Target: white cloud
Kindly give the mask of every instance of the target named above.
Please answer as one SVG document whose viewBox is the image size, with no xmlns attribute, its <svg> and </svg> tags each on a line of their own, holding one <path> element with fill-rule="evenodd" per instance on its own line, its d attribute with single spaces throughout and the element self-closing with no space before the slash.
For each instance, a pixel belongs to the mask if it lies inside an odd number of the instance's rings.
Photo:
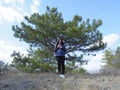
<svg viewBox="0 0 120 90">
<path fill-rule="evenodd" d="M 4 0 L 5 3 L 24 3 L 24 0 Z"/>
<path fill-rule="evenodd" d="M 99 63 L 92 61 L 91 61 L 87 64 L 89 65 L 83 65 L 83 69 L 84 68 L 90 73 L 98 73 L 101 68 L 104 64 L 105 63 L 97 62 Z"/>
<path fill-rule="evenodd" d="M 0 25 L 2 22 L 2 24 L 15 22 L 18 21 L 16 22 L 21 22 L 24 18 L 24 16 L 28 16 L 31 15 L 27 13 L 29 12 L 26 8 L 25 10 L 26 5 L 25 0 L 2 0 L 4 1 L 0 1 Z M 30 10 L 32 14 L 36 12 L 39 12 L 39 8 L 41 0 L 32 0 L 32 3 L 27 5 L 30 5 L 28 6 L 27 7 L 31 6 L 30 7 Z M 30 3 L 30 1 L 27 1 L 27 3 Z"/>
<path fill-rule="evenodd" d="M 4 0 L 4 2 L 2 1 L 0 5 L 0 24 L 3 23 L 1 24 L 8 23 L 17 22 L 15 21 L 20 22 L 22 19 L 23 21 L 24 16 L 27 15 L 28 15 L 27 12 L 26 13 L 22 7 L 22 3 L 24 3 L 24 0 Z"/>
<path fill-rule="evenodd" d="M 38 12 L 38 8 L 40 4 L 40 0 L 33 0 L 31 4 L 31 1 L 29 0 L 0 0 L 0 26 L 4 27 L 4 25 L 6 29 L 9 29 L 9 27 L 5 26 L 7 22 L 8 25 L 11 25 L 12 22 L 12 24 L 14 23 L 21 22 L 23 20 L 24 16 L 28 15 L 27 16 L 31 14 L 28 14 L 30 11 L 34 12 Z M 3 40 L 0 40 L 0 60 L 4 60 L 6 62 L 11 62 L 12 60 L 13 59 L 9 56 L 13 53 L 14 49 L 16 51 L 20 51 L 20 52 L 25 54 L 27 53 L 26 50 L 27 45 L 26 44 L 24 45 L 20 45 L 15 42 L 11 42 Z M 7 33 L 11 33 L 10 31 Z M 31 7 L 31 8 L 28 7 L 32 6 Z M 6 32 L 5 29 L 4 32 Z M 32 7 L 32 11 L 31 9 Z"/>
<path fill-rule="evenodd" d="M 14 49 L 15 51 L 19 51 L 24 54 L 28 54 L 27 53 L 26 49 L 21 46 L 17 45 L 16 45 L 13 43 L 9 41 L 6 41 L 0 40 L 0 60 L 4 60 L 5 62 L 9 62 L 9 64 L 12 60 L 11 56 L 9 56 L 13 53 Z"/>
<path fill-rule="evenodd" d="M 120 38 L 120 36 L 117 34 L 114 33 L 106 36 L 104 36 L 103 41 L 106 42 L 107 42 L 107 46 L 110 47 L 114 47 Z"/>
<path fill-rule="evenodd" d="M 39 12 L 39 8 L 41 0 L 32 0 L 31 8 L 31 12 L 34 13 L 35 13 Z"/>
<path fill-rule="evenodd" d="M 99 72 L 99 71 L 103 65 L 104 65 L 106 64 L 102 62 L 103 52 L 101 51 L 97 53 L 96 56 L 88 56 L 85 58 L 89 60 L 88 65 L 84 65 L 82 66 L 90 72 L 90 73 Z M 117 34 L 114 33 L 109 35 L 104 36 L 103 41 L 106 42 L 107 42 L 107 46 L 110 48 L 114 47 L 112 48 L 114 48 L 119 45 L 119 42 L 120 36 Z"/>
<path fill-rule="evenodd" d="M 11 7 L 4 7 L 0 6 L 0 22 L 6 22 L 10 23 L 15 21 L 19 22 L 18 21 L 22 20 L 24 15 L 23 14 L 23 13 L 15 10 Z"/>
<path fill-rule="evenodd" d="M 101 67 L 104 63 L 102 61 L 103 54 L 104 53 L 100 52 L 95 55 L 97 56 L 86 56 L 87 61 L 88 59 L 88 64 L 87 65 L 83 65 L 84 68 L 87 69 L 88 72 L 92 73 L 99 72 L 99 71 L 101 68 Z"/>
<path fill-rule="evenodd" d="M 102 58 L 103 54 L 102 52 L 99 52 L 95 55 L 97 56 L 89 56 L 88 59 L 90 59 L 95 62 L 100 62 L 101 58 Z"/>
</svg>

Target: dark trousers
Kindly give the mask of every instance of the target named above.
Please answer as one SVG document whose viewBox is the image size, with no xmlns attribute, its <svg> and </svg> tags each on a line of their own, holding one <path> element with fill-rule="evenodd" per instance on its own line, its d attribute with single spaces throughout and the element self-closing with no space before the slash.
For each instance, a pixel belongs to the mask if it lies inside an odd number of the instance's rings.
<svg viewBox="0 0 120 90">
<path fill-rule="evenodd" d="M 58 67 L 58 71 L 60 74 L 64 74 L 65 70 L 65 56 L 56 56 Z"/>
</svg>

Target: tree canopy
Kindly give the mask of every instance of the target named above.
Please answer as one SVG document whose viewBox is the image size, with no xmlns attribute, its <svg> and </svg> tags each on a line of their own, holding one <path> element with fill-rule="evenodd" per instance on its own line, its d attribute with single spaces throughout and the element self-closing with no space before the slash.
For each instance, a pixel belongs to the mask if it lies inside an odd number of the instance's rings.
<svg viewBox="0 0 120 90">
<path fill-rule="evenodd" d="M 109 49 L 107 50 L 105 50 L 103 59 L 105 62 L 107 66 L 111 66 L 116 68 L 120 68 L 120 47 L 117 47 L 116 51 L 114 52 Z"/>
<path fill-rule="evenodd" d="M 101 32 L 97 29 L 102 25 L 102 20 L 97 20 L 95 19 L 91 21 L 88 19 L 85 21 L 83 21 L 82 17 L 78 15 L 75 15 L 72 20 L 67 21 L 66 22 L 62 16 L 62 13 L 57 11 L 57 8 L 49 8 L 47 5 L 46 12 L 43 14 L 35 13 L 30 16 L 25 16 L 25 21 L 23 22 L 21 22 L 21 26 L 15 25 L 12 26 L 13 32 L 14 30 L 14 35 L 16 38 L 20 38 L 20 40 L 24 41 L 32 46 L 40 48 L 44 50 L 49 50 L 50 52 L 54 52 L 54 48 L 56 41 L 58 38 L 62 38 L 65 42 L 67 53 L 74 52 L 74 51 L 89 52 L 98 51 L 103 49 L 106 48 L 106 43 L 105 43 L 102 41 L 103 37 Z"/>
</svg>

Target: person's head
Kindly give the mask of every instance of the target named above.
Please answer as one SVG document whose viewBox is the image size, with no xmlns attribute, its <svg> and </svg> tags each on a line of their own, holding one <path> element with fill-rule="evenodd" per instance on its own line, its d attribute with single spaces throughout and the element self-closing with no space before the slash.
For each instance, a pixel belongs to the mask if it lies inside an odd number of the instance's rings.
<svg viewBox="0 0 120 90">
<path fill-rule="evenodd" d="M 57 45 L 60 44 L 62 45 L 63 43 L 62 39 L 60 39 L 57 41 Z"/>
</svg>

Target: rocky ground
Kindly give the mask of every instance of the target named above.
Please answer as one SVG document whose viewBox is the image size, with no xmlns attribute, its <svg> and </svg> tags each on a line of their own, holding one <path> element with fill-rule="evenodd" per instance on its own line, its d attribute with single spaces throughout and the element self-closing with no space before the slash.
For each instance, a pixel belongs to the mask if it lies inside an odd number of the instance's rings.
<svg viewBox="0 0 120 90">
<path fill-rule="evenodd" d="M 67 74 L 66 73 L 65 78 L 59 78 L 59 75 L 55 73 L 37 73 L 31 74 L 33 73 L 26 73 L 19 72 L 15 73 L 8 73 L 1 76 L 0 77 L 0 90 L 120 90 L 120 76 L 104 75 L 88 75 L 72 74 Z"/>
</svg>

